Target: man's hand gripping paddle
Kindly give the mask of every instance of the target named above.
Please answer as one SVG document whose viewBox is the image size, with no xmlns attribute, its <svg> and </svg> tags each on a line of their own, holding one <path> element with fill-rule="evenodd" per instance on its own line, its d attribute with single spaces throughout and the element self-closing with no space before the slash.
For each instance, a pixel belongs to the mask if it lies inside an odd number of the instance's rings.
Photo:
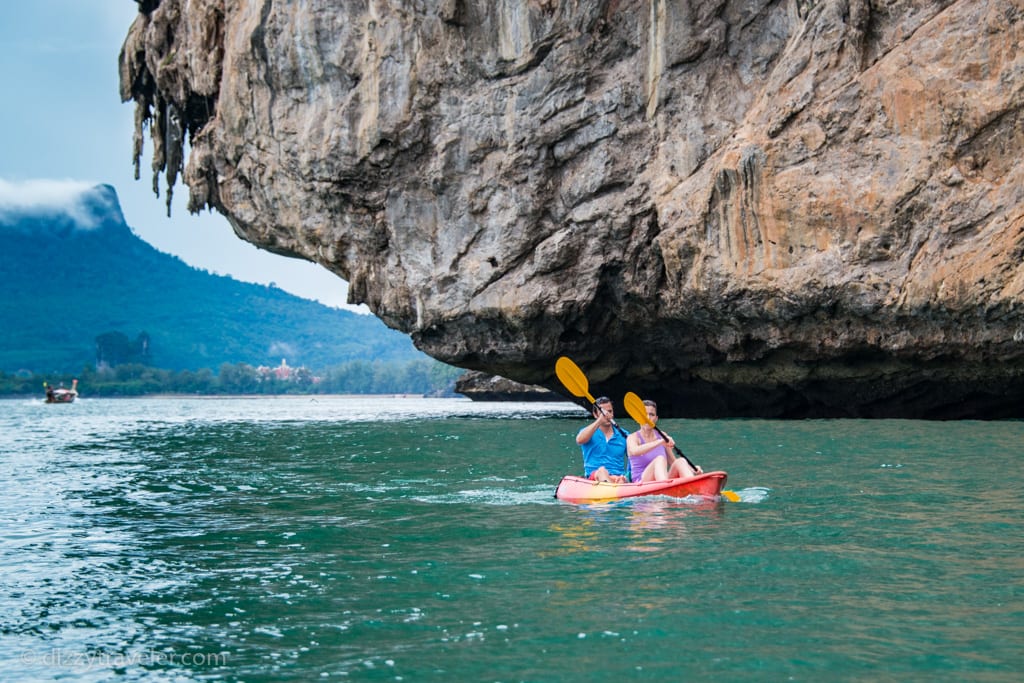
<svg viewBox="0 0 1024 683">
<path fill-rule="evenodd" d="M 557 359 L 555 366 L 556 376 L 565 388 L 573 395 L 580 398 L 586 398 L 590 405 L 591 415 L 596 404 L 594 397 L 589 392 L 589 382 L 582 370 L 568 357 L 562 356 Z M 612 424 L 624 437 L 628 434 L 612 419 Z"/>
</svg>

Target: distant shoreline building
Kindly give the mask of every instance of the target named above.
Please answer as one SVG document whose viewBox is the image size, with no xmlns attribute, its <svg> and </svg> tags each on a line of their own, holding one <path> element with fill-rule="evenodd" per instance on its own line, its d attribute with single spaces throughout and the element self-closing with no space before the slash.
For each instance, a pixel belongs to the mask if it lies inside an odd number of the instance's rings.
<svg viewBox="0 0 1024 683">
<path fill-rule="evenodd" d="M 288 365 L 285 358 L 282 358 L 280 365 L 276 367 L 260 366 L 255 369 L 260 381 L 273 379 L 284 381 L 300 382 L 316 384 L 320 382 L 321 378 L 313 375 L 311 371 L 303 365 L 295 368 Z"/>
</svg>

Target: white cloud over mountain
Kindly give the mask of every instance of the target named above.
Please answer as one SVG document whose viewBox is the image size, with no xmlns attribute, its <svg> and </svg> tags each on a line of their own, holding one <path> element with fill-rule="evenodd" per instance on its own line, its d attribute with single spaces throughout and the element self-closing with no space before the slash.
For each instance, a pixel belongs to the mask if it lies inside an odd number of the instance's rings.
<svg viewBox="0 0 1024 683">
<path fill-rule="evenodd" d="M 79 228 L 89 229 L 97 226 L 103 217 L 103 213 L 97 213 L 96 206 L 98 200 L 109 206 L 112 199 L 105 195 L 95 182 L 66 179 L 37 179 L 22 181 L 10 181 L 0 178 L 0 218 L 5 218 L 12 214 L 51 214 L 68 216 Z"/>
</svg>

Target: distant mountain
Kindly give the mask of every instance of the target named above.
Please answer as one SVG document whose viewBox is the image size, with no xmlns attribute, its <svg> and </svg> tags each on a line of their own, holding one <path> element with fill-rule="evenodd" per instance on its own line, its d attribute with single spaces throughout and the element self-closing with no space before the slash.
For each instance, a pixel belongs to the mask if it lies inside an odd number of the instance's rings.
<svg viewBox="0 0 1024 683">
<path fill-rule="evenodd" d="M 192 268 L 178 258 L 156 250 L 136 236 L 126 224 L 114 188 L 102 184 L 80 196 L 74 206 L 39 210 L 0 210 L 0 371 L 75 372 L 97 361 L 97 338 L 102 338 L 101 351 L 110 355 L 120 339 L 136 360 L 170 370 L 217 368 L 223 363 L 277 366 L 284 357 L 290 365 L 322 369 L 354 360 L 406 361 L 426 358 L 405 335 L 388 328 L 376 318 L 332 308 L 288 294 L 275 287 L 245 283 Z"/>
</svg>

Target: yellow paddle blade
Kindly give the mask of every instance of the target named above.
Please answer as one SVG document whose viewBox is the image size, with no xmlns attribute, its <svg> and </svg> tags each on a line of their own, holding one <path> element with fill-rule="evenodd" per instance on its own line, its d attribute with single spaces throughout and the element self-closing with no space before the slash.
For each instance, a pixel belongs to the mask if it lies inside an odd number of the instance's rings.
<svg viewBox="0 0 1024 683">
<path fill-rule="evenodd" d="M 723 490 L 721 493 L 722 496 L 731 502 L 740 502 L 741 500 L 740 496 L 733 491 L 729 490 Z"/>
<path fill-rule="evenodd" d="M 585 375 L 582 371 L 573 361 L 564 356 L 558 358 L 555 365 L 556 375 L 565 388 L 576 397 L 586 397 L 591 404 L 594 404 L 595 400 L 589 393 L 589 383 Z"/>
<path fill-rule="evenodd" d="M 646 408 L 639 396 L 633 392 L 627 392 L 623 400 L 624 406 L 627 412 L 633 420 L 642 425 L 649 426 L 653 426 L 653 424 L 647 415 Z"/>
</svg>

